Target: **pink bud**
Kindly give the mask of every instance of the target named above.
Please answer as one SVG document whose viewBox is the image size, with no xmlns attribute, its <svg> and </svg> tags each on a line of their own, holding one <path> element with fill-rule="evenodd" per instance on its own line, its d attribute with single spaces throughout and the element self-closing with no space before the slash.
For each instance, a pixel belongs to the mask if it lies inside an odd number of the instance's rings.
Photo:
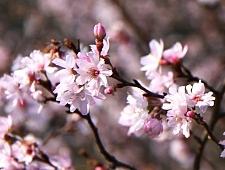
<svg viewBox="0 0 225 170">
<path fill-rule="evenodd" d="M 94 26 L 94 36 L 97 38 L 95 39 L 102 40 L 105 38 L 106 34 L 106 32 L 104 26 L 100 23 L 98 23 L 98 24 Z"/>
<path fill-rule="evenodd" d="M 186 114 L 187 117 L 194 118 L 195 114 L 196 113 L 192 111 L 188 111 Z"/>
<path fill-rule="evenodd" d="M 109 86 L 105 88 L 104 91 L 105 94 L 113 94 L 114 90 L 113 87 Z"/>
<path fill-rule="evenodd" d="M 106 170 L 106 168 L 104 166 L 100 165 L 99 165 L 95 167 L 95 170 Z"/>
<path fill-rule="evenodd" d="M 144 131 L 152 138 L 154 138 L 158 136 L 163 130 L 162 122 L 159 120 L 155 118 L 148 118 L 145 123 L 144 126 Z"/>
</svg>

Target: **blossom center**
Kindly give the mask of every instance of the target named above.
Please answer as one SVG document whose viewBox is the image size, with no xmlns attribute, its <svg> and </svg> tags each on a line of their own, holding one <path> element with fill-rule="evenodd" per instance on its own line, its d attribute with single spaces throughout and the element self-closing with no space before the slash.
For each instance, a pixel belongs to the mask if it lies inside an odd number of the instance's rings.
<svg viewBox="0 0 225 170">
<path fill-rule="evenodd" d="M 100 73 L 100 72 L 97 68 L 93 67 L 88 70 L 88 74 L 90 74 L 92 78 L 97 78 Z"/>
</svg>

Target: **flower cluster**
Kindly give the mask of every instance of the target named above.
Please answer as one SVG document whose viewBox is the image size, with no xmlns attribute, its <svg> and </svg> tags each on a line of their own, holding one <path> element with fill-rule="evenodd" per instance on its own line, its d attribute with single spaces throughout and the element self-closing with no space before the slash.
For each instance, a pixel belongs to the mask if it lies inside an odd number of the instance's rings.
<svg viewBox="0 0 225 170">
<path fill-rule="evenodd" d="M 212 96 L 212 92 L 205 93 L 205 89 L 204 84 L 200 81 L 197 83 L 192 84 L 194 85 L 180 86 L 179 88 L 175 88 L 171 87 L 169 90 L 169 94 L 165 96 L 165 101 L 163 104 L 162 109 L 167 110 L 167 114 L 168 124 L 173 127 L 173 133 L 178 134 L 181 130 L 185 137 L 189 137 L 190 136 L 190 132 L 191 122 L 192 118 L 195 118 L 195 114 L 199 114 L 201 115 L 206 112 L 208 106 L 213 106 L 214 104 L 215 97 Z"/>
<path fill-rule="evenodd" d="M 106 98 L 105 94 L 110 94 L 112 90 L 108 82 L 108 77 L 112 75 L 113 73 L 109 64 L 106 64 L 106 60 L 109 60 L 108 56 L 109 44 L 109 38 L 105 38 L 106 34 L 104 28 L 101 24 L 97 24 L 94 30 L 96 41 L 95 45 L 90 46 L 91 50 L 90 52 L 74 50 L 64 44 L 56 43 L 47 48 L 42 51 L 38 50 L 31 52 L 29 56 L 24 57 L 18 56 L 14 62 L 12 68 L 11 73 L 3 75 L 0 79 L 0 102 L 2 105 L 6 105 L 5 110 L 13 116 L 18 117 L 18 114 L 30 113 L 40 113 L 43 109 L 44 104 L 48 101 L 55 101 L 60 105 L 68 107 L 70 112 L 74 112 L 77 111 L 84 115 L 88 114 L 90 110 L 90 106 L 94 104 L 98 101 Z M 21 166 L 31 164 L 34 169 L 34 160 L 37 155 L 41 156 L 40 153 L 37 149 L 36 139 L 28 136 L 24 138 L 13 139 L 13 145 L 5 139 L 6 136 L 11 137 L 6 134 L 12 123 L 11 117 L 7 118 L 0 118 L 0 135 L 1 139 L 0 141 L 1 149 L 0 168 L 9 169 L 8 166 L 15 166 L 18 170 Z M 57 167 L 62 165 L 57 165 L 59 160 L 57 159 L 50 163 Z"/>
<path fill-rule="evenodd" d="M 55 155 L 52 156 L 52 158 L 48 157 L 49 160 L 47 162 L 46 157 L 47 155 L 42 151 L 40 150 L 40 146 L 36 143 L 37 139 L 32 136 L 33 135 L 28 135 L 23 138 L 20 137 L 9 132 L 12 127 L 12 120 L 11 116 L 7 116 L 9 117 L 0 117 L 0 126 L 1 130 L 0 135 L 0 169 L 10 170 L 15 169 L 19 169 L 17 170 L 24 169 L 26 166 L 26 169 L 56 169 L 54 168 L 63 169 L 70 169 L 72 170 L 71 165 L 68 165 L 64 166 L 64 165 L 60 163 L 60 159 L 64 158 L 59 155 L 58 156 L 58 161 L 54 160 Z"/>
<path fill-rule="evenodd" d="M 182 47 L 182 45 L 178 42 L 173 46 L 170 49 L 164 50 L 164 44 L 162 40 L 159 42 L 152 40 L 149 44 L 151 53 L 141 58 L 140 62 L 142 66 L 140 70 L 145 71 L 146 78 L 150 81 L 149 86 L 146 87 L 149 91 L 166 95 L 163 99 L 160 100 L 154 104 L 153 99 L 141 93 L 139 95 L 128 96 L 128 104 L 121 113 L 119 123 L 125 126 L 129 126 L 130 128 L 128 134 L 140 132 L 140 129 L 149 132 L 148 128 L 152 129 L 149 131 L 155 135 L 148 135 L 155 138 L 163 129 L 161 123 L 163 121 L 167 122 L 167 126 L 169 126 L 174 134 L 179 134 L 180 132 L 186 137 L 190 137 L 191 120 L 195 118 L 195 114 L 199 114 L 200 116 L 207 111 L 208 106 L 213 106 L 215 98 L 212 92 L 205 93 L 205 85 L 200 81 L 192 85 L 190 84 L 186 86 L 180 86 L 175 83 L 177 73 L 174 71 L 176 67 L 180 65 L 182 61 L 181 61 L 187 52 L 187 46 Z M 138 101 L 139 104 L 131 104 L 131 97 L 133 102 Z M 165 109 L 167 111 L 166 116 L 163 115 Z"/>
<path fill-rule="evenodd" d="M 128 133 L 128 135 L 134 133 L 138 135 L 145 133 L 149 135 L 151 137 L 155 137 L 159 135 L 162 131 L 163 129 L 161 121 L 155 118 L 151 117 L 148 113 L 149 112 L 148 107 L 148 103 L 147 99 L 143 96 L 143 94 L 139 89 L 133 88 L 133 93 L 130 95 L 128 95 L 127 100 L 128 104 L 123 110 L 121 113 L 121 116 L 119 120 L 119 123 L 125 126 L 126 126 L 130 127 Z"/>
<path fill-rule="evenodd" d="M 52 62 L 60 68 L 55 74 L 59 78 L 59 83 L 55 88 L 54 92 L 57 96 L 56 100 L 60 102 L 60 104 L 65 106 L 66 104 L 70 104 L 70 112 L 74 112 L 77 108 L 82 114 L 88 114 L 89 112 L 90 105 L 95 104 L 98 99 L 102 100 L 105 99 L 104 89 L 108 87 L 108 82 L 107 77 L 112 76 L 112 71 L 106 63 L 104 57 L 106 57 L 108 53 L 109 45 L 109 41 L 102 39 L 103 45 L 100 52 L 96 45 L 91 45 L 91 52 L 80 52 L 76 55 L 75 53 L 68 53 L 63 57 L 55 58 Z"/>
</svg>

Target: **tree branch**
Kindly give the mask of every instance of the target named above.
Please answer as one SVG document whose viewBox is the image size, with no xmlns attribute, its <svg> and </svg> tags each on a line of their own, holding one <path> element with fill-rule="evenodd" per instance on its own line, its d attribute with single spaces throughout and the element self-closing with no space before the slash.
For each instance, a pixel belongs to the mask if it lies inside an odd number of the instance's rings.
<svg viewBox="0 0 225 170">
<path fill-rule="evenodd" d="M 118 160 L 106 150 L 102 142 L 99 134 L 98 131 L 97 127 L 96 127 L 91 118 L 90 113 L 86 115 L 82 115 L 79 111 L 78 113 L 82 118 L 86 120 L 92 131 L 94 135 L 96 142 L 97 145 L 101 153 L 107 161 L 108 161 L 113 165 L 110 167 L 114 169 L 118 167 L 125 168 L 132 170 L 136 170 L 136 168 L 128 164 L 122 162 Z"/>
</svg>

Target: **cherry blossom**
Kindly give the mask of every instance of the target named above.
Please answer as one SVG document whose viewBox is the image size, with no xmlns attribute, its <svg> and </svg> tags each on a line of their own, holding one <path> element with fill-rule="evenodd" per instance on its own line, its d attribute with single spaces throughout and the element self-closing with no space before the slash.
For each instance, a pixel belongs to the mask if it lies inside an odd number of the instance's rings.
<svg viewBox="0 0 225 170">
<path fill-rule="evenodd" d="M 220 157 L 221 157 L 225 158 L 225 140 L 221 141 L 220 140 L 220 144 L 224 146 L 224 149 L 221 153 Z M 222 134 L 225 135 L 225 132 Z"/>
<path fill-rule="evenodd" d="M 154 138 L 158 136 L 163 130 L 163 126 L 161 121 L 155 118 L 149 118 L 145 121 L 144 128 L 145 134 L 146 132 L 148 136 L 152 138 Z"/>
<path fill-rule="evenodd" d="M 200 81 L 197 83 L 192 84 L 194 85 L 188 85 L 186 86 L 187 92 L 189 96 L 190 100 L 189 101 L 189 105 L 197 107 L 197 109 L 196 109 L 198 112 L 205 113 L 208 107 L 209 106 L 213 106 L 214 104 L 215 97 L 211 96 L 214 94 L 211 92 L 205 93 L 205 88 L 204 84 Z"/>
<path fill-rule="evenodd" d="M 89 112 L 90 104 L 94 104 L 95 103 L 93 97 L 89 94 L 87 90 L 85 90 L 84 86 L 79 86 L 74 82 L 70 79 L 63 79 L 65 80 L 61 81 L 59 85 L 57 85 L 55 90 L 54 91 L 57 95 L 56 100 L 60 102 L 60 105 L 66 106 L 64 105 L 69 104 L 70 106 L 70 111 L 73 112 L 77 109 L 80 111 L 82 112 L 80 113 L 86 114 Z"/>
<path fill-rule="evenodd" d="M 75 61 L 76 55 L 72 52 L 68 52 L 65 56 L 65 60 L 60 58 L 56 58 L 51 62 L 55 64 L 56 64 L 56 65 L 61 67 L 61 69 L 55 73 L 55 76 L 59 78 L 61 80 L 65 78 L 70 78 L 74 81 L 75 80 L 75 76 L 76 60 Z"/>
<path fill-rule="evenodd" d="M 156 40 L 151 40 L 149 44 L 151 53 L 147 55 L 142 57 L 140 61 L 141 65 L 144 65 L 141 67 L 141 71 L 145 71 L 146 72 L 145 75 L 146 75 L 148 79 L 152 79 L 158 70 L 160 65 L 160 63 L 162 56 L 164 45 L 162 40 L 161 39 L 158 43 Z"/>
<path fill-rule="evenodd" d="M 174 86 L 176 86 L 174 82 L 173 76 L 173 72 L 168 72 L 168 74 L 167 75 L 163 75 L 159 73 L 156 73 L 154 78 L 151 81 L 149 86 L 149 90 L 153 92 L 162 93 L 167 92 L 169 88 L 169 87 Z"/>
<path fill-rule="evenodd" d="M 108 85 L 107 77 L 111 76 L 112 74 L 112 72 L 105 63 L 104 59 L 100 58 L 96 55 L 93 53 L 78 53 L 78 58 L 76 63 L 78 66 L 78 68 L 76 70 L 79 75 L 78 76 L 76 80 L 76 83 L 80 85 L 84 85 L 86 83 L 89 88 L 92 89 L 94 94 L 96 94 L 96 92 L 98 92 L 100 87 L 103 86 L 107 87 Z"/>
<path fill-rule="evenodd" d="M 12 148 L 12 153 L 14 158 L 15 158 L 20 162 L 22 162 L 26 164 L 27 165 L 31 163 L 34 157 L 37 153 L 37 150 L 35 142 L 36 141 L 34 137 L 29 135 L 28 135 L 21 141 L 19 141 L 19 140 L 14 143 L 11 148 Z"/>
<path fill-rule="evenodd" d="M 182 49 L 182 46 L 180 42 L 177 42 L 177 43 L 172 46 L 174 47 L 171 47 L 171 48 L 164 51 L 163 54 L 163 59 L 164 59 L 168 62 L 172 64 L 176 64 L 186 55 L 188 48 L 186 44 Z"/>
<path fill-rule="evenodd" d="M 127 100 L 128 104 L 123 110 L 121 113 L 120 120 L 119 118 L 119 123 L 124 126 L 128 126 L 129 128 L 128 135 L 130 135 L 133 133 L 137 134 L 137 135 L 143 132 L 144 125 L 148 117 L 149 117 L 147 108 L 148 104 L 146 99 L 143 95 L 139 90 L 133 88 L 133 92 L 132 95 L 128 95 Z"/>
<path fill-rule="evenodd" d="M 9 130 L 12 126 L 12 117 L 10 116 L 6 117 L 0 117 L 0 139 L 3 139 L 6 133 L 8 133 Z"/>
<path fill-rule="evenodd" d="M 185 137 L 188 138 L 190 135 L 191 120 L 190 118 L 186 116 L 186 114 L 188 110 L 187 96 L 185 92 L 185 86 L 182 86 L 177 89 L 176 87 L 171 87 L 169 90 L 169 94 L 165 96 L 165 103 L 163 103 L 162 109 L 167 110 L 167 115 L 168 125 L 173 128 L 173 133 L 176 134 L 182 132 Z"/>
</svg>

